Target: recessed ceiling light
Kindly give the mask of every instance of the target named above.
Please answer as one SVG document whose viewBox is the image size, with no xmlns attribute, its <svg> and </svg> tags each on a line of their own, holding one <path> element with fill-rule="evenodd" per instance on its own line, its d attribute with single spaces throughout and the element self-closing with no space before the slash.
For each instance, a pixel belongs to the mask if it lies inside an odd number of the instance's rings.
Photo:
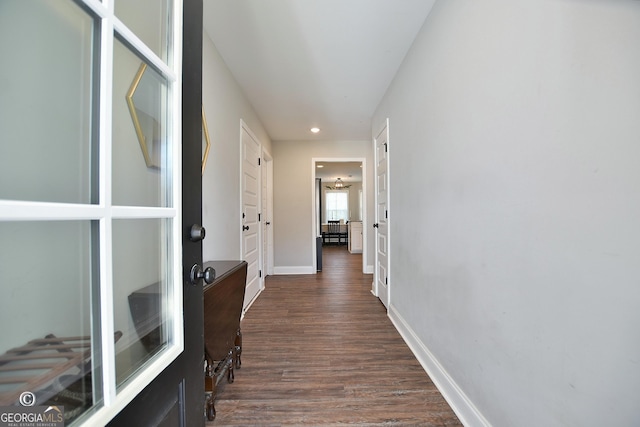
<svg viewBox="0 0 640 427">
<path fill-rule="evenodd" d="M 325 165 L 319 164 L 317 164 L 317 168 L 323 168 L 324 166 Z"/>
<path fill-rule="evenodd" d="M 309 130 L 313 133 L 317 133 L 321 130 L 317 127 L 314 127 Z"/>
</svg>

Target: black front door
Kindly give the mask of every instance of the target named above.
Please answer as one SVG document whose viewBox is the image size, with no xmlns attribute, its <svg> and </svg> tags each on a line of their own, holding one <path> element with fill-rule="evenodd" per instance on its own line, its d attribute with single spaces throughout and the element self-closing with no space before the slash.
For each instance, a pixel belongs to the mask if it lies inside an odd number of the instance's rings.
<svg viewBox="0 0 640 427">
<path fill-rule="evenodd" d="M 110 426 L 193 426 L 204 425 L 203 328 L 203 284 L 194 285 L 189 282 L 189 271 L 194 264 L 202 264 L 202 243 L 190 241 L 191 225 L 202 223 L 202 185 L 201 178 L 202 134 L 201 108 L 202 100 L 202 0 L 184 0 L 183 51 L 183 92 L 182 121 L 183 143 L 182 214 L 183 228 L 184 352 L 148 386 L 122 411 L 111 421 Z"/>
</svg>

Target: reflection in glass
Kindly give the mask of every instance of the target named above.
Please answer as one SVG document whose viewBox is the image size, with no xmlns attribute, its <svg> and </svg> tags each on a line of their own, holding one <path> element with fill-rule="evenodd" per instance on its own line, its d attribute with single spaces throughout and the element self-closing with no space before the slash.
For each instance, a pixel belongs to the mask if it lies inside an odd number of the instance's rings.
<svg viewBox="0 0 640 427">
<path fill-rule="evenodd" d="M 134 375 L 139 368 L 153 356 L 166 347 L 170 340 L 168 322 L 168 305 L 169 286 L 167 280 L 171 277 L 168 248 L 171 244 L 170 233 L 171 220 L 163 219 L 122 219 L 113 221 L 113 257 L 114 309 L 115 329 L 123 332 L 123 337 L 116 346 L 116 374 L 118 387 Z"/>
<path fill-rule="evenodd" d="M 126 25 L 157 55 L 166 62 L 169 56 L 170 45 L 169 44 L 170 35 L 169 12 L 173 2 L 170 0 L 115 0 L 115 15 Z M 144 16 L 144 20 L 139 18 Z"/>
<path fill-rule="evenodd" d="M 2 62 L 0 69 L 0 128 L 3 132 L 0 147 L 0 199 L 78 203 L 97 203 L 97 190 L 92 195 L 92 183 L 97 180 L 97 168 L 92 166 L 92 112 L 96 100 L 91 97 L 93 65 L 93 45 L 98 42 L 95 21 L 72 1 L 3 1 L 0 5 L 0 55 Z"/>
<path fill-rule="evenodd" d="M 113 124 L 113 205 L 155 206 L 165 207 L 170 205 L 169 195 L 165 193 L 166 183 L 170 166 L 169 161 L 170 140 L 167 135 L 168 99 L 167 81 L 155 70 L 142 61 L 120 42 L 116 41 L 114 48 Z"/>
<path fill-rule="evenodd" d="M 201 166 L 201 174 L 203 177 L 206 166 L 210 150 L 211 144 L 208 128 L 205 112 L 203 105 L 202 110 L 202 116 L 203 138 L 203 152 Z"/>
<path fill-rule="evenodd" d="M 0 301 L 0 391 L 0 406 L 14 405 L 23 391 L 34 393 L 38 405 L 64 405 L 65 424 L 71 421 L 102 400 L 100 377 L 94 373 L 101 362 L 99 353 L 92 351 L 92 337 L 99 343 L 99 333 L 92 333 L 92 289 L 97 288 L 98 254 L 93 249 L 95 242 L 94 225 L 89 221 L 55 221 L 51 222 L 0 222 L 0 280 L 4 294 Z M 100 306 L 97 301 L 93 305 L 96 309 Z"/>
<path fill-rule="evenodd" d="M 126 96 L 127 105 L 131 116 L 138 141 L 147 167 L 153 167 L 158 168 L 161 162 L 159 157 L 160 149 L 159 145 L 162 141 L 161 126 L 157 117 L 159 112 L 155 110 L 153 103 L 145 109 L 145 94 L 153 93 L 153 89 L 148 87 L 151 83 L 149 78 L 144 78 L 144 84 L 141 85 L 143 78 L 148 67 L 146 63 L 142 63 L 139 68 L 128 92 Z"/>
</svg>

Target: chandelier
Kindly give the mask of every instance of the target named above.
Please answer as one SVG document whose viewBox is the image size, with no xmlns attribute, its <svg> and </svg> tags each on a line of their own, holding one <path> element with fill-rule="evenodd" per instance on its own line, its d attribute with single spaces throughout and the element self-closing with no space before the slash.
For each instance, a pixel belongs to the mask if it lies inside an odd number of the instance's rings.
<svg viewBox="0 0 640 427">
<path fill-rule="evenodd" d="M 342 178 L 337 178 L 337 179 L 334 184 L 334 186 L 326 186 L 327 189 L 334 190 L 340 190 L 349 188 L 352 185 L 345 185 L 345 183 L 340 179 Z"/>
</svg>

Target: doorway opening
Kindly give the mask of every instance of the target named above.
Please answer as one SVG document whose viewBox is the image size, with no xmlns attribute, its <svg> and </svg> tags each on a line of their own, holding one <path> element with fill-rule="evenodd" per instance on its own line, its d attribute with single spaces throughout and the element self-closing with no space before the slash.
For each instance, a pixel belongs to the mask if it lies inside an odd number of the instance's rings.
<svg viewBox="0 0 640 427">
<path fill-rule="evenodd" d="M 366 158 L 313 158 L 312 162 L 313 194 L 314 201 L 313 220 L 313 237 L 315 242 L 313 258 L 316 271 L 322 271 L 322 248 L 329 246 L 340 246 L 352 254 L 362 254 L 362 272 L 366 271 L 366 239 L 364 223 L 366 216 Z"/>
</svg>

